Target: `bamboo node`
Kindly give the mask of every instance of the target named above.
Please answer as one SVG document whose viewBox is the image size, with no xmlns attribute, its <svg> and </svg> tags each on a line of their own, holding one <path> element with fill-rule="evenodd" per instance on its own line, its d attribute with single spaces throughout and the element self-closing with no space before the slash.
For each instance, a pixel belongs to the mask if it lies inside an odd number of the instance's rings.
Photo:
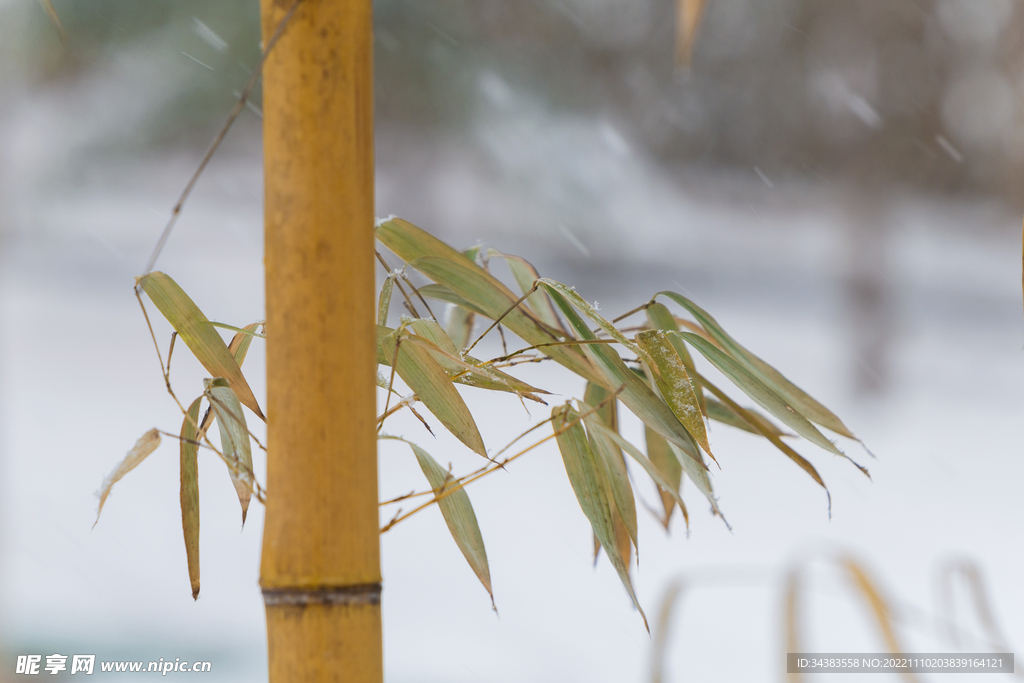
<svg viewBox="0 0 1024 683">
<path fill-rule="evenodd" d="M 265 606 L 272 606 L 343 605 L 351 606 L 362 605 L 380 605 L 382 586 L 380 582 L 347 586 L 325 586 L 305 588 L 267 588 L 262 590 Z"/>
</svg>

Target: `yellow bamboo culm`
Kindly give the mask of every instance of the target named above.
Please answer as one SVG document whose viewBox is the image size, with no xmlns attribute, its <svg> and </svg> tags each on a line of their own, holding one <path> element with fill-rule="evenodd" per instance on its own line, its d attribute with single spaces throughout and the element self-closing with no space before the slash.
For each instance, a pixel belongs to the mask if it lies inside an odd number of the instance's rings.
<svg viewBox="0 0 1024 683">
<path fill-rule="evenodd" d="M 270 683 L 337 681 L 379 683 L 383 680 L 375 416 L 375 354 L 374 345 L 372 37 L 371 0 L 303 0 L 267 60 L 263 78 L 267 340 L 268 493 L 260 578 L 266 604 Z M 295 0 L 261 0 L 263 39 L 266 45 Z"/>
</svg>

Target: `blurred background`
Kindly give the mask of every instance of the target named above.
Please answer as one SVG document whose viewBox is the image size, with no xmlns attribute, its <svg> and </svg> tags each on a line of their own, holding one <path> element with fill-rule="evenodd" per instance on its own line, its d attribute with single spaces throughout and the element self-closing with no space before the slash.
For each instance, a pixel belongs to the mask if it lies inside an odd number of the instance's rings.
<svg viewBox="0 0 1024 683">
<path fill-rule="evenodd" d="M 732 534 L 690 493 L 691 533 L 676 518 L 671 537 L 647 517 L 634 573 L 641 601 L 652 616 L 673 576 L 693 582 L 669 637 L 669 680 L 780 680 L 782 577 L 792 562 L 844 550 L 866 562 L 890 593 L 909 648 L 923 652 L 984 651 L 994 639 L 960 588 L 952 592 L 960 638 L 953 643 L 940 603 L 943 568 L 968 557 L 981 567 L 1004 642 L 1024 644 L 1023 454 L 1024 368 L 1019 256 L 1024 169 L 1024 10 L 1011 0 L 708 0 L 689 67 L 677 65 L 675 3 L 670 0 L 375 1 L 377 212 L 405 217 L 460 248 L 480 243 L 529 258 L 543 274 L 573 285 L 608 312 L 624 312 L 665 288 L 680 291 L 707 308 L 739 339 L 841 415 L 878 457 L 848 447 L 872 471 L 873 481 L 803 444 L 832 491 L 832 519 L 818 488 L 769 446 L 717 425 L 712 437 L 723 465 L 713 476 Z M 191 602 L 181 538 L 175 449 L 168 444 L 116 487 L 95 530 L 95 488 L 140 435 L 154 425 L 175 432 L 181 416 L 166 394 L 132 287 L 186 182 L 260 58 L 258 4 L 217 0 L 53 2 L 69 38 L 63 45 L 40 3 L 0 0 L 0 647 L 5 681 L 16 654 L 95 653 L 99 659 L 204 659 L 213 661 L 212 681 L 265 680 L 265 632 L 257 578 L 262 509 L 239 534 L 235 496 L 218 462 L 203 463 L 203 593 Z M 591 569 L 590 537 L 554 450 L 541 448 L 513 471 L 471 489 L 491 559 L 498 617 L 432 510 L 383 537 L 385 645 L 388 681 L 648 680 L 651 642 L 606 561 Z M 262 193 L 259 96 L 239 119 L 201 180 L 159 262 L 212 318 L 241 326 L 262 318 Z M 835 571 L 818 562 L 809 572 L 805 617 L 809 651 L 883 651 L 867 607 L 847 592 Z M 488 447 L 497 447 L 530 425 L 530 417 L 500 399 L 472 396 Z M 387 446 L 381 453 L 382 496 L 423 486 L 409 453 Z M 395 424 L 442 459 L 474 466 L 452 441 L 430 439 L 414 422 Z M 180 394 L 199 393 L 201 370 L 180 354 Z M 583 387 L 545 367 L 542 383 L 580 396 Z M 262 350 L 254 346 L 247 373 L 262 388 Z M 641 427 L 625 420 L 624 433 L 642 444 Z"/>
</svg>

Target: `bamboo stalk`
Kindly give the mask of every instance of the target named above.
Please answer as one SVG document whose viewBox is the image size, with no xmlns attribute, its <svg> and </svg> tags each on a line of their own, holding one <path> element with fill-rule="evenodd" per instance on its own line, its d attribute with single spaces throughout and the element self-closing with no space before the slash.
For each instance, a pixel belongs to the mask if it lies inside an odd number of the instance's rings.
<svg viewBox="0 0 1024 683">
<path fill-rule="evenodd" d="M 383 680 L 377 483 L 374 321 L 372 50 L 371 0 L 303 0 L 264 68 L 265 251 L 267 328 L 268 495 L 260 580 L 266 604 L 270 681 L 341 681 L 379 683 Z M 266 42 L 294 0 L 261 0 L 263 36 Z"/>
</svg>

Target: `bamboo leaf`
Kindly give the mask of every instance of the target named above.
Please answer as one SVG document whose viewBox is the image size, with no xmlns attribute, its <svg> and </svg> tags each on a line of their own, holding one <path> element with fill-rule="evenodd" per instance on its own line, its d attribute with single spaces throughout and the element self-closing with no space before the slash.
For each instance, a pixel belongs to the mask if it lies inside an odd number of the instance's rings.
<svg viewBox="0 0 1024 683">
<path fill-rule="evenodd" d="M 681 358 L 674 348 L 664 330 L 650 330 L 637 334 L 636 339 L 638 344 L 646 353 L 650 360 L 650 370 L 663 398 L 676 416 L 699 445 L 711 456 L 711 451 L 703 415 L 695 390 Z"/>
<path fill-rule="evenodd" d="M 556 439 L 570 483 L 582 510 L 590 522 L 594 532 L 603 547 L 624 586 L 641 615 L 648 630 L 647 620 L 634 591 L 628 569 L 616 547 L 609 499 L 601 470 L 591 449 L 583 426 L 579 421 L 580 415 L 566 406 L 559 406 L 552 410 L 553 427 L 557 435 Z"/>
<path fill-rule="evenodd" d="M 459 306 L 450 306 L 446 332 L 457 348 L 461 350 L 467 348 L 472 339 L 472 333 L 474 328 L 476 315 L 475 313 Z"/>
<path fill-rule="evenodd" d="M 558 337 L 520 307 L 509 310 L 518 300 L 505 286 L 474 264 L 466 264 L 432 257 L 422 257 L 409 264 L 428 277 L 445 285 L 464 298 L 485 317 L 495 320 L 507 312 L 501 323 L 529 344 L 534 345 L 556 341 Z M 582 352 L 572 347 L 548 347 L 543 349 L 544 353 L 583 378 L 591 381 L 599 377 Z"/>
<path fill-rule="evenodd" d="M 706 400 L 708 418 L 727 425 L 761 436 L 762 432 L 756 428 L 746 419 L 723 403 L 713 399 Z M 760 413 L 748 408 L 745 413 L 766 429 L 777 436 L 791 436 L 793 435 L 782 430 Z"/>
<path fill-rule="evenodd" d="M 106 477 L 97 493 L 99 500 L 96 522 L 94 522 L 94 528 L 98 521 L 100 514 L 113 485 L 139 464 L 161 444 L 160 432 L 155 428 L 141 436 L 119 465 Z"/>
<path fill-rule="evenodd" d="M 498 257 L 505 260 L 522 293 L 525 294 L 533 288 L 535 282 L 540 279 L 539 273 L 528 261 L 520 257 L 506 254 L 490 249 L 488 253 L 488 258 Z M 556 330 L 562 329 L 562 324 L 550 299 L 544 292 L 538 290 L 529 296 L 526 301 L 531 310 L 535 312 L 539 319 L 550 327 Z"/>
<path fill-rule="evenodd" d="M 673 510 L 676 504 L 676 499 L 681 497 L 682 471 L 680 462 L 671 450 L 667 441 L 645 424 L 645 440 L 647 455 L 652 464 L 665 481 L 669 490 L 658 487 L 659 496 L 662 502 L 664 513 L 662 523 L 668 531 Z M 688 518 L 686 507 L 681 506 L 684 518 Z M 677 493 L 673 497 L 672 492 Z"/>
<path fill-rule="evenodd" d="M 391 273 L 385 280 L 382 286 L 378 301 L 378 308 L 377 325 L 387 325 L 389 309 L 393 291 L 394 282 L 396 276 Z"/>
<path fill-rule="evenodd" d="M 210 403 L 220 431 L 222 451 L 228 466 L 230 476 L 241 506 L 243 526 L 245 521 L 254 483 L 250 437 L 239 399 L 224 378 L 204 379 L 204 395 Z"/>
<path fill-rule="evenodd" d="M 394 359 L 398 348 L 396 371 L 422 402 L 448 430 L 473 451 L 487 458 L 486 449 L 476 424 L 467 406 L 453 385 L 444 369 L 432 357 L 430 351 L 415 343 L 407 343 L 407 336 L 398 337 L 402 342 L 396 343 L 397 333 L 386 336 L 383 342 L 383 351 L 386 358 Z"/>
<path fill-rule="evenodd" d="M 444 285 L 433 283 L 418 288 L 418 292 L 424 297 L 452 304 L 457 307 L 476 314 L 485 315 L 483 311 L 460 296 Z"/>
<path fill-rule="evenodd" d="M 490 319 L 497 319 L 508 311 L 501 323 L 528 344 L 533 345 L 556 341 L 561 338 L 555 331 L 550 330 L 520 306 L 510 310 L 518 299 L 509 289 L 495 279 L 493 275 L 461 256 L 459 261 L 427 256 L 421 257 L 409 264 L 435 282 L 443 285 L 466 301 L 467 307 Z M 581 350 L 565 346 L 552 346 L 544 349 L 544 353 L 584 379 L 594 381 L 598 376 Z"/>
<path fill-rule="evenodd" d="M 421 319 L 416 319 L 407 323 L 407 328 L 411 329 L 414 333 L 428 340 L 448 354 L 454 356 L 458 356 L 459 350 L 443 328 L 435 320 Z"/>
<path fill-rule="evenodd" d="M 714 496 L 706 465 L 701 457 L 695 442 L 684 448 L 669 440 L 669 447 L 687 476 L 707 498 L 715 514 L 722 515 L 717 503 L 717 498 Z"/>
<path fill-rule="evenodd" d="M 702 414 L 707 418 L 707 408 L 704 395 L 699 382 L 695 380 L 695 365 L 687 347 L 681 340 L 675 337 L 669 337 L 669 341 L 681 359 L 693 385 Z M 668 331 L 679 331 L 678 323 L 667 307 L 659 303 L 652 303 L 646 309 L 646 315 L 652 328 Z"/>
<path fill-rule="evenodd" d="M 665 296 L 685 308 L 692 314 L 708 333 L 724 350 L 809 420 L 850 439 L 857 439 L 837 416 L 786 378 L 774 368 L 750 352 L 725 332 L 713 317 L 687 298 L 669 291 L 660 292 L 655 296 Z"/>
<path fill-rule="evenodd" d="M 375 236 L 379 240 L 400 258 L 408 263 L 422 256 L 434 256 L 475 265 L 471 259 L 437 238 L 406 220 L 396 217 L 383 222 L 375 228 Z"/>
<path fill-rule="evenodd" d="M 240 369 L 243 364 L 257 328 L 263 325 L 263 321 L 248 325 L 235 334 L 228 346 L 228 350 L 232 353 Z"/>
<path fill-rule="evenodd" d="M 198 450 L 198 430 L 200 406 L 203 397 L 199 397 L 191 404 L 183 421 L 180 433 L 180 499 L 183 531 L 189 577 L 193 600 L 197 599 L 200 589 L 199 538 L 200 528 L 198 474 L 197 454 Z"/>
<path fill-rule="evenodd" d="M 645 354 L 637 345 L 602 316 L 598 314 L 595 308 L 578 294 L 575 289 L 553 280 L 543 278 L 538 281 L 549 291 L 556 291 L 574 306 L 592 320 L 611 337 L 638 356 L 644 358 Z"/>
<path fill-rule="evenodd" d="M 438 500 L 438 506 L 453 538 L 469 564 L 491 597 L 493 606 L 493 594 L 486 551 L 477 519 L 467 492 L 464 488 L 453 492 Z M 421 469 L 429 482 L 435 496 L 441 495 L 454 480 L 449 472 L 445 470 L 426 452 L 418 446 L 410 443 Z"/>
<path fill-rule="evenodd" d="M 427 350 L 453 381 L 469 386 L 491 390 L 512 392 L 540 403 L 545 402 L 534 394 L 549 394 L 549 392 L 532 386 L 503 372 L 494 369 L 468 356 L 455 355 L 439 347 L 427 338 L 417 335 L 405 336 L 406 343 L 414 344 Z"/>
<path fill-rule="evenodd" d="M 376 237 L 403 260 L 443 288 L 428 286 L 420 289 L 424 296 L 450 292 L 458 299 L 453 302 L 493 320 L 505 313 L 518 299 L 507 287 L 464 255 L 416 226 L 400 218 L 383 222 L 376 230 Z M 519 308 L 508 314 L 501 323 L 531 346 L 555 340 L 558 336 L 538 320 Z M 543 352 L 588 381 L 598 377 L 579 351 L 569 348 L 552 347 Z"/>
<path fill-rule="evenodd" d="M 458 305 L 453 305 L 450 310 L 447 325 L 447 334 L 457 349 L 461 350 L 467 348 L 472 340 L 472 332 L 474 327 L 476 315 L 473 311 Z M 463 251 L 463 255 L 475 263 L 481 247 L 477 246 Z"/>
<path fill-rule="evenodd" d="M 173 279 L 161 272 L 152 272 L 138 279 L 139 284 L 200 362 L 213 376 L 227 379 L 241 402 L 263 420 L 266 420 L 238 364 L 221 337 L 203 313 Z"/>
<path fill-rule="evenodd" d="M 529 343 L 537 343 L 551 341 L 553 337 L 528 310 L 521 306 L 509 310 L 520 297 L 516 296 L 503 284 L 483 269 L 460 255 L 459 261 L 430 256 L 419 257 L 408 264 L 436 282 L 444 285 L 490 319 L 495 320 L 508 312 L 501 322 Z"/>
<path fill-rule="evenodd" d="M 499 370 L 487 366 L 475 358 L 458 353 L 454 355 L 446 352 L 427 339 L 418 335 L 405 337 L 414 343 L 427 349 L 437 363 L 441 365 L 452 381 L 469 386 L 490 390 L 517 393 L 534 401 L 545 403 L 534 394 L 548 394 L 549 392 L 537 388 Z M 391 359 L 384 350 L 384 340 L 396 330 L 378 325 L 376 331 L 378 364 L 391 366 Z"/>
<path fill-rule="evenodd" d="M 757 432 L 766 438 L 775 446 L 803 469 L 820 485 L 825 489 L 829 499 L 829 508 L 831 511 L 831 499 L 827 487 L 813 465 L 780 439 L 773 430 L 762 426 L 756 417 L 730 399 L 725 393 L 710 383 L 706 383 L 709 389 L 725 403 L 728 407 L 739 415 Z M 870 476 L 866 469 L 854 463 L 865 475 Z"/>
<path fill-rule="evenodd" d="M 687 332 L 672 333 L 678 334 L 696 349 L 727 377 L 756 402 L 789 427 L 815 444 L 837 455 L 846 456 L 835 445 L 816 429 L 811 422 L 791 406 L 745 367 L 701 336 Z"/>
<path fill-rule="evenodd" d="M 619 434 L 609 429 L 599 422 L 594 421 L 589 417 L 585 417 L 584 421 L 588 429 L 602 434 L 614 442 L 635 460 L 647 473 L 656 484 L 671 495 L 677 504 L 684 505 L 676 489 L 665 479 L 647 456 Z M 714 506 L 714 498 L 709 498 Z"/>
<path fill-rule="evenodd" d="M 252 324 L 240 329 L 234 336 L 228 346 L 229 351 L 230 351 L 238 364 L 240 368 L 245 360 L 253 338 L 258 334 L 254 331 L 259 327 L 266 324 L 262 321 Z M 201 441 L 217 417 L 211 406 L 207 411 L 199 430 L 196 436 L 196 440 Z"/>
<path fill-rule="evenodd" d="M 587 435 L 591 448 L 602 467 L 611 496 L 615 526 L 621 525 L 627 539 L 638 549 L 637 515 L 634 496 L 622 451 L 616 444 L 603 434 L 589 431 Z M 611 393 L 599 385 L 588 383 L 585 393 L 585 401 L 580 406 L 580 412 L 585 413 L 610 397 Z M 618 427 L 617 418 L 616 401 L 612 398 L 598 409 L 594 416 L 611 430 L 617 431 Z M 622 544 L 620 530 L 616 528 L 616 544 L 623 557 L 625 564 L 629 567 L 630 551 L 629 543 Z"/>
<path fill-rule="evenodd" d="M 707 497 L 714 513 L 723 517 L 717 505 L 717 500 L 713 493 L 712 487 L 707 471 L 707 466 L 700 449 L 693 437 L 684 428 L 682 431 L 684 438 L 674 441 L 666 440 L 671 454 L 679 464 L 683 471 L 697 486 L 700 491 Z M 634 374 L 645 382 L 645 387 L 649 384 L 653 391 L 657 391 L 657 385 L 654 379 L 642 368 L 632 370 Z"/>
<path fill-rule="evenodd" d="M 693 453 L 686 472 L 707 469 L 694 446 L 692 438 L 671 410 L 636 373 L 627 368 L 617 353 L 603 345 L 585 345 L 581 348 L 593 366 L 601 373 L 597 382 L 612 390 L 622 389 L 618 398 L 641 420 L 681 448 L 681 453 Z M 549 289 L 549 294 L 576 334 L 583 339 L 595 339 L 594 335 L 569 302 L 556 289 Z M 706 492 L 710 496 L 710 486 Z"/>
</svg>

